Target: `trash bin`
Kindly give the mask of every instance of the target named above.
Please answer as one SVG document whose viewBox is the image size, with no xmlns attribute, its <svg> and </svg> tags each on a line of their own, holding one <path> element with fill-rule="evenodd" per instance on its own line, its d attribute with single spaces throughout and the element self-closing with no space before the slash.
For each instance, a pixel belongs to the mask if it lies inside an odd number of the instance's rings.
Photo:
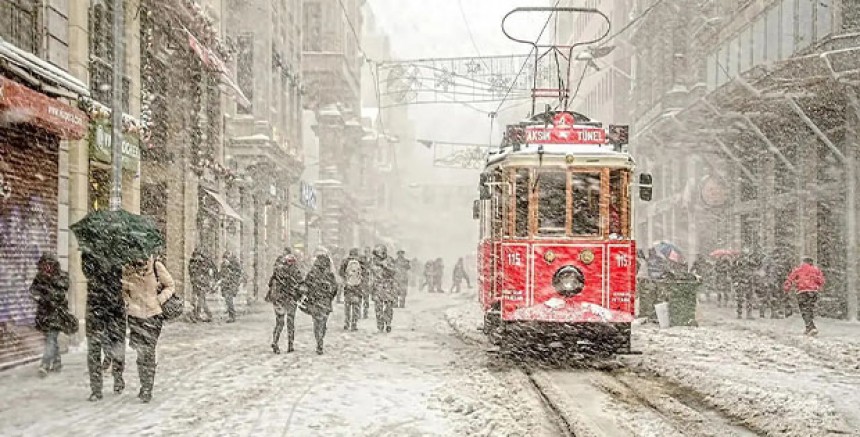
<svg viewBox="0 0 860 437">
<path fill-rule="evenodd" d="M 701 282 L 696 280 L 676 279 L 663 279 L 637 278 L 638 317 L 647 319 L 657 322 L 657 316 L 654 305 L 664 302 L 668 303 L 670 326 L 697 326 L 696 315 L 697 295 Z"/>
<path fill-rule="evenodd" d="M 697 280 L 668 280 L 659 282 L 666 287 L 669 295 L 669 316 L 671 326 L 698 326 L 696 318 L 697 295 L 701 282 Z"/>
</svg>

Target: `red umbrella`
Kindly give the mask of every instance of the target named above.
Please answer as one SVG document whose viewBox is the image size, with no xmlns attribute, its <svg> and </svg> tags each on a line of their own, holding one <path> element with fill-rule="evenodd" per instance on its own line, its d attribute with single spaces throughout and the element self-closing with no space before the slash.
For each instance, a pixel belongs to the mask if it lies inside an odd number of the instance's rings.
<svg viewBox="0 0 860 437">
<path fill-rule="evenodd" d="M 735 250 L 727 249 L 718 249 L 711 252 L 709 256 L 716 258 L 729 257 L 734 257 L 740 254 L 740 252 Z"/>
</svg>

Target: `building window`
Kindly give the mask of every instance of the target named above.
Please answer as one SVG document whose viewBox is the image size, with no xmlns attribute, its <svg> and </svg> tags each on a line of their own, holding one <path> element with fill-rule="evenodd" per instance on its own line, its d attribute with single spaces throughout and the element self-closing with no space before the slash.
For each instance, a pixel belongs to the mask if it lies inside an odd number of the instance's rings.
<svg viewBox="0 0 860 437">
<path fill-rule="evenodd" d="M 112 107 L 113 91 L 114 40 L 112 30 L 113 0 L 97 0 L 92 3 L 90 14 L 90 86 L 93 99 L 107 106 Z M 122 79 L 122 94 L 121 99 L 122 111 L 128 113 L 130 109 L 130 78 L 125 74 Z"/>
<path fill-rule="evenodd" d="M 308 2 L 304 4 L 304 24 L 305 34 L 303 40 L 303 50 L 317 52 L 322 51 L 322 5 L 318 2 Z"/>
<path fill-rule="evenodd" d="M 238 85 L 248 99 L 252 103 L 247 107 L 239 106 L 238 112 L 244 114 L 249 114 L 253 112 L 254 92 L 254 40 L 252 34 L 241 34 L 237 40 L 237 77 Z"/>
<path fill-rule="evenodd" d="M 3 0 L 0 4 L 0 36 L 20 48 L 38 55 L 39 43 L 40 41 L 38 29 L 38 12 L 40 8 L 40 0 Z"/>
</svg>

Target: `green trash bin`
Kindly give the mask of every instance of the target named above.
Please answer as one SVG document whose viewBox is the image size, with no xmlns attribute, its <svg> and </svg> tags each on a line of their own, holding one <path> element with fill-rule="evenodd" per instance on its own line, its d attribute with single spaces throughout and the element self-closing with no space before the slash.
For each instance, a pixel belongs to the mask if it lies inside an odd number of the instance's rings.
<svg viewBox="0 0 860 437">
<path fill-rule="evenodd" d="M 670 326 L 697 326 L 696 317 L 697 294 L 701 285 L 701 281 L 693 280 L 665 279 L 637 278 L 637 297 L 639 305 L 637 317 L 657 322 L 655 304 L 668 301 L 670 321 Z"/>
<path fill-rule="evenodd" d="M 667 280 L 661 282 L 668 292 L 670 326 L 698 326 L 696 318 L 697 294 L 702 282 L 696 280 Z"/>
</svg>

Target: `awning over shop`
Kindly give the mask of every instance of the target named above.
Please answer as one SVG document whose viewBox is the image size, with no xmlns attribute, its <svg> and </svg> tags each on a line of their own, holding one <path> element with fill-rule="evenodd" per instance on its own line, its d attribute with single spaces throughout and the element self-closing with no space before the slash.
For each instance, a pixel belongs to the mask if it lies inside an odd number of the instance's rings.
<svg viewBox="0 0 860 437">
<path fill-rule="evenodd" d="M 220 194 L 215 191 L 205 187 L 201 187 L 206 193 L 210 196 L 220 205 L 222 214 L 229 217 L 239 221 L 243 220 L 241 216 L 232 208 Z"/>
<path fill-rule="evenodd" d="M 209 48 L 204 45 L 186 29 L 183 29 L 188 37 L 189 45 L 192 49 L 199 57 L 204 64 L 214 71 L 219 72 L 221 81 L 230 88 L 238 104 L 245 108 L 250 108 L 251 103 L 240 88 L 231 77 L 230 71 L 220 58 L 213 52 Z"/>
<path fill-rule="evenodd" d="M 37 126 L 59 136 L 63 139 L 81 139 L 87 134 L 88 118 L 84 112 L 63 102 L 31 89 L 0 75 L 0 121 L 14 123 L 25 123 Z"/>
</svg>

